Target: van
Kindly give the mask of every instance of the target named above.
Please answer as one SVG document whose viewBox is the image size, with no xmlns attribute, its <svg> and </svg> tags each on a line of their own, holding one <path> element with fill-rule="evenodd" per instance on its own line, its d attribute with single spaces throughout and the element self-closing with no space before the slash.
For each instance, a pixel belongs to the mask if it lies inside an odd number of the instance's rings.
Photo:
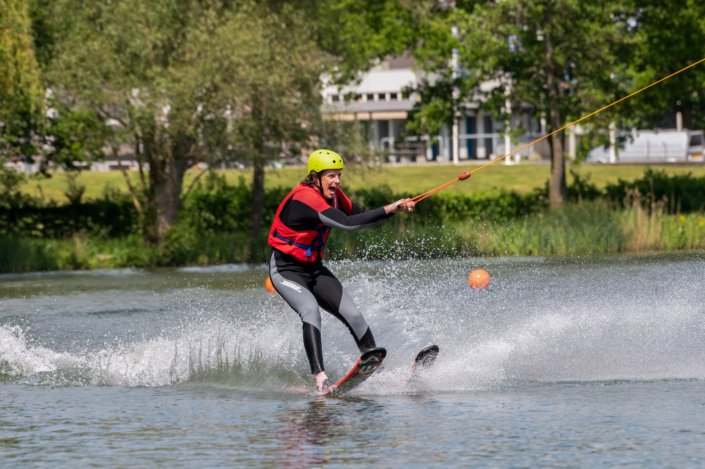
<svg viewBox="0 0 705 469">
<path fill-rule="evenodd" d="M 663 130 L 657 131 L 641 130 L 632 133 L 626 140 L 623 148 L 617 148 L 617 162 L 640 163 L 701 162 L 705 159 L 703 155 L 704 151 L 703 147 L 705 138 L 702 130 L 691 131 Z M 609 149 L 602 146 L 590 150 L 585 162 L 600 163 L 610 163 Z"/>
</svg>

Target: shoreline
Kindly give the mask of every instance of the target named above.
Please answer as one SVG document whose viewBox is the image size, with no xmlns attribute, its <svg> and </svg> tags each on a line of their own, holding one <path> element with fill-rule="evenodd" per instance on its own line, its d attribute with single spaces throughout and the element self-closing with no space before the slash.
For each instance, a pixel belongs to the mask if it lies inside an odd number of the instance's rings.
<svg viewBox="0 0 705 469">
<path fill-rule="evenodd" d="M 586 205 L 571 207 L 561 212 L 540 213 L 506 222 L 477 221 L 453 222 L 436 226 L 405 225 L 403 220 L 397 220 L 384 226 L 354 233 L 336 232 L 329 240 L 326 259 L 331 261 L 352 260 L 388 260 L 485 257 L 550 256 L 560 257 L 591 254 L 699 252 L 705 250 L 705 218 L 702 214 L 668 215 L 647 215 L 645 211 L 638 208 L 617 212 Z M 255 243 L 248 259 L 244 256 L 245 236 L 241 233 L 217 233 L 179 238 L 162 246 L 143 246 L 139 234 L 118 238 L 101 238 L 78 234 L 66 239 L 35 239 L 4 235 L 0 240 L 0 273 L 11 273 L 129 268 L 198 267 L 239 264 L 256 265 L 265 261 L 270 249 L 266 242 L 267 233 L 263 231 Z"/>
</svg>

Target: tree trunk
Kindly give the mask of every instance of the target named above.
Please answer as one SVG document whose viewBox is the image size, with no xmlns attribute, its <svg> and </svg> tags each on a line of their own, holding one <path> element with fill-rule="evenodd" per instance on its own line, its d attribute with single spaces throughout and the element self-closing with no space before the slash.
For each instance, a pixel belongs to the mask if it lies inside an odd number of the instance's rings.
<svg viewBox="0 0 705 469">
<path fill-rule="evenodd" d="M 188 159 L 190 152 L 190 142 L 186 139 L 173 142 L 171 147 L 161 155 L 150 155 L 149 184 L 148 197 L 150 210 L 142 237 L 152 243 L 162 243 L 164 235 L 178 215 L 180 208 L 183 179 L 188 166 Z"/>
<path fill-rule="evenodd" d="M 682 116 L 683 122 L 682 120 L 683 129 L 687 129 L 690 130 L 694 128 L 693 123 L 693 114 L 692 109 L 686 109 L 682 111 Z"/>
<path fill-rule="evenodd" d="M 253 100 L 253 107 L 252 118 L 257 129 L 252 142 L 253 181 L 252 186 L 252 201 L 245 258 L 249 261 L 253 252 L 254 244 L 258 237 L 261 229 L 264 202 L 265 156 L 265 143 L 266 125 L 264 121 L 264 112 L 260 105 L 256 95 Z"/>
<path fill-rule="evenodd" d="M 544 35 L 546 82 L 548 91 L 550 132 L 560 128 L 561 124 L 558 89 L 550 30 L 551 19 L 550 0 L 546 0 L 545 4 L 544 17 L 544 26 L 546 30 Z M 565 163 L 563 151 L 563 143 L 560 134 L 553 134 L 551 138 L 551 179 L 549 185 L 549 199 L 551 208 L 558 208 L 564 204 L 567 198 L 567 191 L 565 171 Z"/>
<path fill-rule="evenodd" d="M 253 152 L 253 172 L 252 195 L 252 202 L 249 226 L 248 243 L 248 257 L 252 250 L 255 241 L 258 237 L 261 229 L 263 215 L 264 197 L 265 161 L 264 148 L 261 147 L 263 153 Z"/>
</svg>

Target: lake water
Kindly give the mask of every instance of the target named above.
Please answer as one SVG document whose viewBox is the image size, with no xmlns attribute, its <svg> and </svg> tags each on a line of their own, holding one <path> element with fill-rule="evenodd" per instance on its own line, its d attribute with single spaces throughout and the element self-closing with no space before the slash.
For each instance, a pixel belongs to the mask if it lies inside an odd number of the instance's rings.
<svg viewBox="0 0 705 469">
<path fill-rule="evenodd" d="M 378 343 L 389 351 L 384 369 L 347 396 L 329 399 L 315 395 L 302 343 L 300 321 L 279 296 L 268 294 L 262 287 L 268 272 L 262 267 L 228 266 L 150 271 L 118 270 L 0 275 L 0 454 L 6 464 L 32 466 L 58 465 L 213 467 L 343 467 L 355 465 L 386 467 L 528 467 L 625 466 L 678 467 L 702 465 L 705 446 L 705 255 L 613 256 L 560 259 L 520 258 L 330 263 L 368 319 Z M 323 343 L 326 369 L 333 378 L 342 377 L 359 355 L 345 327 L 324 312 Z M 409 368 L 417 351 L 435 342 L 442 349 L 434 367 L 410 383 Z M 470 291 L 466 275 L 475 268 L 485 268 L 493 277 L 487 291 Z"/>
</svg>

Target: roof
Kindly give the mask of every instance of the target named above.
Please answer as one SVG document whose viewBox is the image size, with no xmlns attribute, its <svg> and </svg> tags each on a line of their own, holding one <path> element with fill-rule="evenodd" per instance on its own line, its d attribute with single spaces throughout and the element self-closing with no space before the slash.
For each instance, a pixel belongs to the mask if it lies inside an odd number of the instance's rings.
<svg viewBox="0 0 705 469">
<path fill-rule="evenodd" d="M 399 92 L 406 86 L 415 86 L 418 82 L 418 76 L 410 69 L 395 69 L 393 70 L 372 70 L 365 74 L 359 84 L 346 86 L 340 91 L 344 94 L 349 93 L 376 93 Z M 339 94 L 338 86 L 329 86 L 324 89 L 324 95 L 330 95 Z"/>
</svg>

